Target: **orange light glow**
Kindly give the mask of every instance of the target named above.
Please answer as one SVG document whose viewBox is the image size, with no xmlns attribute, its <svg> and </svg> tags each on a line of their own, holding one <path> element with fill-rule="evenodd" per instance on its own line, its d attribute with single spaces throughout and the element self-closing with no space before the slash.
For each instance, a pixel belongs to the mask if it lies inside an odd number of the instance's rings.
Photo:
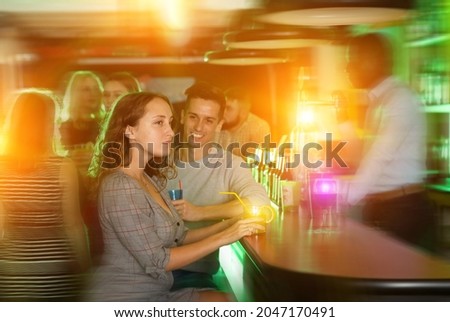
<svg viewBox="0 0 450 322">
<path fill-rule="evenodd" d="M 312 109 L 307 109 L 303 108 L 298 112 L 297 119 L 297 123 L 300 125 L 308 125 L 313 123 L 315 119 L 315 117 L 314 113 Z"/>
<path fill-rule="evenodd" d="M 189 8 L 187 6 L 186 1 L 178 0 L 166 0 L 161 2 L 162 10 L 167 26 L 171 29 L 175 30 L 186 29 L 188 26 L 186 19 Z"/>
<path fill-rule="evenodd" d="M 1 130 L 0 133 L 0 154 L 3 154 L 5 150 L 6 136 L 3 130 Z M 2 126 L 0 128 L 3 128 L 4 127 L 2 123 Z"/>
</svg>

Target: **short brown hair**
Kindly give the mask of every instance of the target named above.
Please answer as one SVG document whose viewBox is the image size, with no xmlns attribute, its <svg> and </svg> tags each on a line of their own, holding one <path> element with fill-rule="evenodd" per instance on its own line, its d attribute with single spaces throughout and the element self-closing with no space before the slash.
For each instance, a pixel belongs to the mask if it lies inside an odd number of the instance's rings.
<svg viewBox="0 0 450 322">
<path fill-rule="evenodd" d="M 187 107 L 189 104 L 191 99 L 195 98 L 199 98 L 213 101 L 218 103 L 220 107 L 219 114 L 219 119 L 222 119 L 226 105 L 226 101 L 224 92 L 219 88 L 205 82 L 197 82 L 185 90 L 185 95 L 187 96 L 186 105 Z"/>
</svg>

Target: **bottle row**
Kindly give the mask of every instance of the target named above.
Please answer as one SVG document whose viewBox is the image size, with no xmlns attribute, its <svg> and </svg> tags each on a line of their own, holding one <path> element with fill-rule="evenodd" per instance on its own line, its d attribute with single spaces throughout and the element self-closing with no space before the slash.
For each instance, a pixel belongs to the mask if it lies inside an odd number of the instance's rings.
<svg viewBox="0 0 450 322">
<path fill-rule="evenodd" d="M 450 15 L 450 8 L 445 0 L 435 0 L 431 1 L 427 0 L 417 0 L 420 9 L 416 11 L 416 15 L 411 20 L 406 29 L 408 39 L 415 39 L 426 38 L 435 35 L 443 34 L 449 32 L 450 25 L 448 19 Z"/>
<path fill-rule="evenodd" d="M 300 167 L 290 168 L 293 163 L 292 156 L 289 152 L 283 155 L 277 155 L 273 152 L 264 149 L 256 151 L 254 158 L 248 159 L 254 179 L 264 187 L 268 195 L 273 203 L 284 210 L 289 209 L 294 209 L 300 205 L 304 208 L 314 200 L 317 206 L 328 208 L 332 204 L 336 206 L 338 190 L 338 183 L 331 172 L 307 169 L 306 167 Z"/>
<path fill-rule="evenodd" d="M 287 165 L 289 161 L 289 155 L 276 155 L 275 152 L 267 149 L 258 149 L 255 150 L 254 158 L 248 158 L 247 161 L 252 171 L 253 178 L 264 187 L 269 197 L 274 204 L 281 206 L 282 202 L 282 188 L 281 181 L 290 180 L 290 172 Z"/>
<path fill-rule="evenodd" d="M 417 76 L 417 89 L 421 96 L 424 105 L 435 105 L 450 104 L 450 74 L 445 66 L 445 64 L 436 60 L 432 60 L 424 64 Z"/>
<path fill-rule="evenodd" d="M 428 149 L 427 164 L 427 168 L 431 170 L 435 170 L 442 174 L 446 175 L 450 175 L 450 143 L 448 137 L 441 136 L 439 139 L 429 143 Z"/>
</svg>

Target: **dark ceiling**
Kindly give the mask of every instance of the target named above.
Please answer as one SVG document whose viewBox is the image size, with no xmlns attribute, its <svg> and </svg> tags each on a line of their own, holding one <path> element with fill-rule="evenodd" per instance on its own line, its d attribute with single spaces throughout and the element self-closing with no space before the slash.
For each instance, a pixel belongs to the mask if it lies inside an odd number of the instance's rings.
<svg viewBox="0 0 450 322">
<path fill-rule="evenodd" d="M 85 57 L 201 57 L 208 51 L 225 49 L 221 39 L 226 32 L 262 28 L 287 28 L 274 25 L 266 25 L 255 19 L 258 15 L 276 10 L 304 7 L 343 6 L 376 6 L 406 8 L 411 7 L 413 0 L 309 0 L 246 1 L 245 3 L 260 4 L 250 9 L 230 10 L 192 9 L 186 15 L 188 23 L 184 29 L 175 29 L 168 27 L 168 18 L 162 14 L 161 10 L 123 10 L 133 7 L 124 5 L 122 0 L 116 0 L 117 5 L 122 10 L 96 11 L 78 11 L 74 10 L 54 11 L 36 10 L 52 1 L 30 1 L 30 11 L 22 10 L 6 10 L 0 3 L 0 38 L 12 36 L 24 42 L 30 52 L 41 56 L 58 58 Z M 90 8 L 85 2 L 83 9 Z M 197 0 L 191 3 L 198 3 L 202 2 Z M 9 8 L 15 9 L 12 4 Z M 129 3 L 141 3 L 135 1 Z M 213 1 L 202 1 L 205 3 Z"/>
<path fill-rule="evenodd" d="M 74 13 L 4 13 L 0 15 L 0 34 L 12 35 L 17 39 L 24 42 L 32 52 L 49 57 L 84 57 L 107 56 L 136 57 L 173 57 L 202 56 L 206 51 L 224 49 L 222 42 L 222 37 L 225 32 L 247 28 L 253 23 L 251 17 L 256 11 L 248 11 L 216 12 L 196 12 L 196 22 L 189 29 L 179 30 L 171 30 L 166 27 L 160 17 L 154 12 L 142 12 Z"/>
</svg>

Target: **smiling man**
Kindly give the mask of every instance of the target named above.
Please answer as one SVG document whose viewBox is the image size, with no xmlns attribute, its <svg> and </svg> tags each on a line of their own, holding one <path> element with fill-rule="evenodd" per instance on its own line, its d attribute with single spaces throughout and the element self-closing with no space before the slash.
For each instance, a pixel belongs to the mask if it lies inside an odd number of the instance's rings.
<svg viewBox="0 0 450 322">
<path fill-rule="evenodd" d="M 181 180 L 183 187 L 183 199 L 173 201 L 174 206 L 186 222 L 188 227 L 193 228 L 205 226 L 226 218 L 237 218 L 243 214 L 244 209 L 240 202 L 231 195 L 220 194 L 220 192 L 229 191 L 237 193 L 245 203 L 258 206 L 270 205 L 270 201 L 263 187 L 254 180 L 249 169 L 245 167 L 242 159 L 227 151 L 214 142 L 221 128 L 223 115 L 225 107 L 225 97 L 223 91 L 207 83 L 200 82 L 193 85 L 185 91 L 187 98 L 185 107 L 181 115 L 181 137 L 182 143 L 176 154 L 178 177 L 168 181 L 168 189 L 177 189 Z M 219 270 L 218 252 L 209 256 L 174 273 L 174 288 L 189 287 L 216 287 L 211 276 Z"/>
</svg>

